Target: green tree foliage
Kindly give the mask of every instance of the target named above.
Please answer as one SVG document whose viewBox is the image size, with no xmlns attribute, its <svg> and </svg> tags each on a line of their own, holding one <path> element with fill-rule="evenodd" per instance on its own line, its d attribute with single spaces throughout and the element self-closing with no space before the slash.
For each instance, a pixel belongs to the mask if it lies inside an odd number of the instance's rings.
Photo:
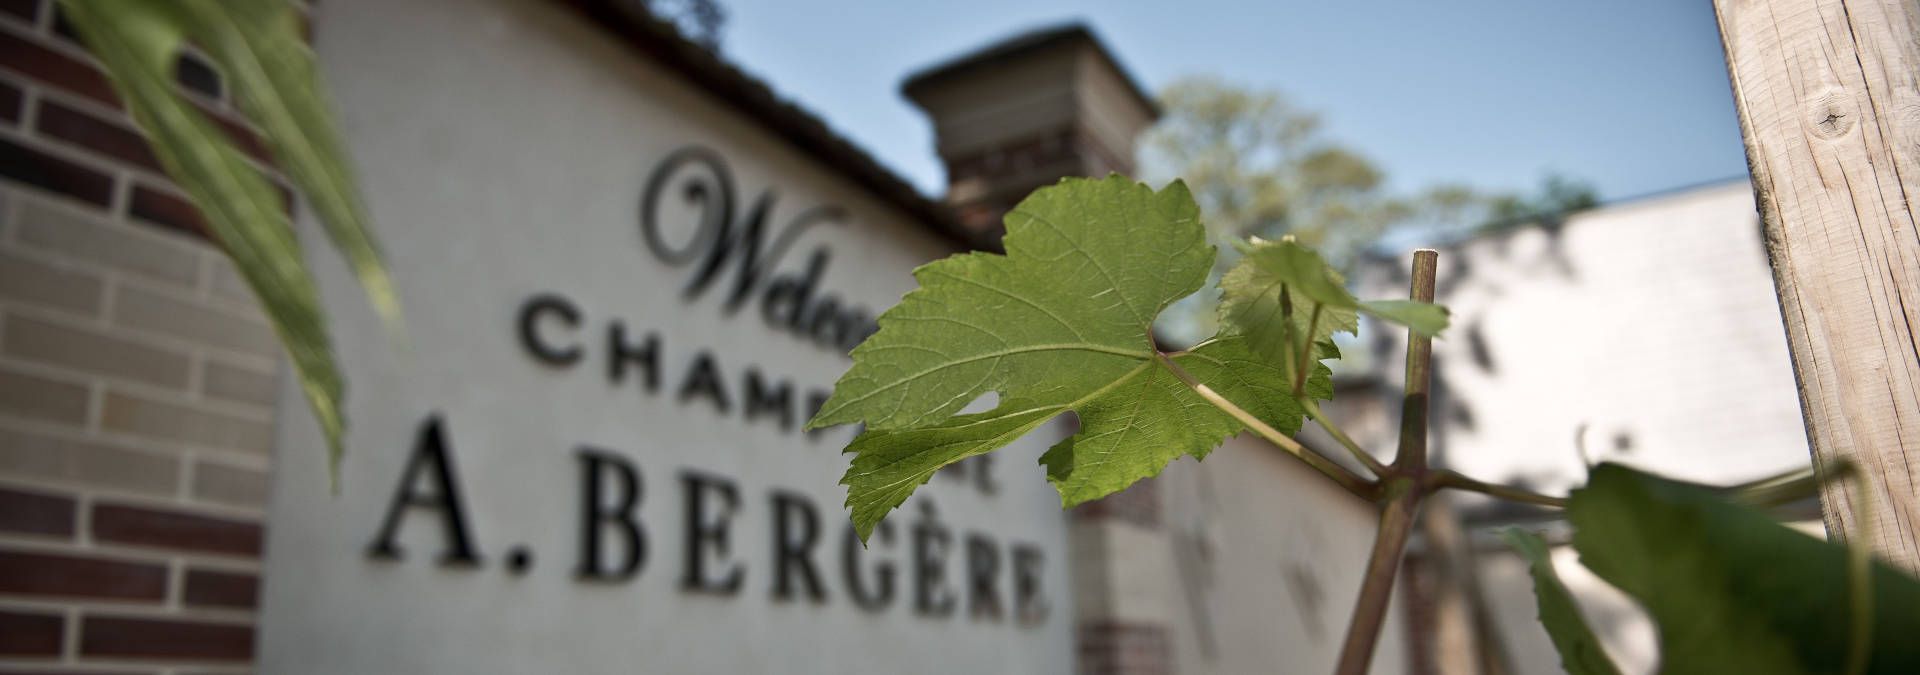
<svg viewBox="0 0 1920 675">
<path fill-rule="evenodd" d="M 1543 179 L 1532 195 L 1502 194 L 1465 201 L 1463 210 L 1475 214 L 1453 216 L 1455 222 L 1476 223 L 1471 230 L 1476 233 L 1490 233 L 1532 224 L 1557 225 L 1570 215 L 1599 206 L 1597 194 L 1591 185 L 1581 180 L 1552 172 Z"/>
<path fill-rule="evenodd" d="M 1385 186 L 1385 173 L 1359 152 L 1327 137 L 1317 114 L 1293 105 L 1279 92 L 1238 87 L 1210 77 L 1192 77 L 1175 82 L 1161 93 L 1162 119 L 1141 138 L 1142 176 L 1154 184 L 1179 178 L 1188 184 L 1204 216 L 1210 241 L 1221 246 L 1240 238 L 1290 238 L 1319 252 L 1339 270 L 1388 232 L 1412 231 L 1427 239 L 1453 238 L 1525 216 L 1592 207 L 1595 194 L 1583 183 L 1553 175 L 1538 196 L 1483 192 L 1461 184 L 1438 185 L 1411 194 L 1396 194 Z M 1216 298 L 1204 294 L 1179 301 L 1159 327 L 1174 341 L 1189 344 L 1217 328 Z M 1223 274 L 1238 256 L 1229 248 L 1213 271 Z"/>
<path fill-rule="evenodd" d="M 1384 173 L 1363 155 L 1326 137 L 1318 115 L 1293 105 L 1278 92 L 1240 88 L 1212 78 L 1198 77 L 1179 80 L 1161 92 L 1162 118 L 1141 140 L 1142 177 L 1155 183 L 1178 178 L 1187 182 L 1205 217 L 1210 237 L 1217 245 L 1246 236 L 1276 239 L 1288 234 L 1341 264 L 1391 225 L 1408 217 L 1416 208 L 1409 200 L 1391 197 L 1383 187 Z M 1219 271 L 1232 261 L 1224 258 Z"/>
<path fill-rule="evenodd" d="M 398 333 L 400 305 L 366 222 L 365 211 L 326 106 L 310 51 L 301 36 L 299 14 L 286 0 L 61 0 L 61 6 L 89 48 L 99 59 L 136 123 L 146 134 L 167 173 L 185 189 L 206 218 L 211 233 L 255 293 L 291 357 L 304 392 L 328 440 L 330 462 L 337 467 L 345 421 L 342 406 L 344 388 L 325 327 L 316 289 L 291 226 L 288 206 L 270 179 L 176 89 L 171 71 L 187 41 L 204 48 L 230 80 L 243 110 L 261 129 L 277 163 L 297 185 L 324 224 L 334 246 L 346 257 L 376 309 Z"/>
</svg>

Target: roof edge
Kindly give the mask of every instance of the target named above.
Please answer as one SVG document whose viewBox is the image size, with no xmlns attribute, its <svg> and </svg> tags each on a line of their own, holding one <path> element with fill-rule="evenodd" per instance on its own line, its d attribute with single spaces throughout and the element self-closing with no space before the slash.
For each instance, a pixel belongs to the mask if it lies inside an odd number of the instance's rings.
<svg viewBox="0 0 1920 675">
<path fill-rule="evenodd" d="M 979 71 L 1008 60 L 1020 57 L 1045 48 L 1076 42 L 1088 44 L 1099 57 L 1121 80 L 1135 99 L 1155 118 L 1162 114 L 1158 103 L 1087 24 L 1080 21 L 1069 21 L 1031 29 L 909 73 L 901 86 L 901 92 L 910 99 L 919 100 L 915 92 L 937 84 L 942 80 Z"/>
<path fill-rule="evenodd" d="M 936 233 L 962 248 L 994 250 L 991 242 L 965 228 L 951 208 L 920 193 L 915 187 L 848 139 L 834 131 L 816 115 L 780 97 L 770 86 L 682 35 L 676 27 L 645 12 L 638 3 L 615 0 L 549 0 L 572 9 L 621 40 L 640 55 L 682 76 L 684 80 L 720 100 L 723 104 L 758 123 L 796 149 L 846 176 L 881 200 L 924 222 Z"/>
</svg>

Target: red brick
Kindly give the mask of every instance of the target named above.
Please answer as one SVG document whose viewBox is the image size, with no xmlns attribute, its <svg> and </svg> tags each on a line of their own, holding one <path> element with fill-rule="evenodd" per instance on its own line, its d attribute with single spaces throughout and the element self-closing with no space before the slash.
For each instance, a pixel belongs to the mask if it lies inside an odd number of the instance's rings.
<svg viewBox="0 0 1920 675">
<path fill-rule="evenodd" d="M 0 593 L 23 595 L 66 596 L 118 600 L 142 600 L 159 601 L 165 598 L 168 571 L 161 565 L 135 563 L 76 556 L 0 550 Z"/>
<path fill-rule="evenodd" d="M 230 141 L 245 154 L 264 163 L 271 164 L 271 154 L 263 138 L 236 113 L 229 113 L 195 100 L 188 99 L 189 103 L 224 132 Z"/>
<path fill-rule="evenodd" d="M 75 531 L 76 504 L 71 498 L 59 496 L 0 489 L 0 531 L 27 534 L 71 537 Z"/>
<path fill-rule="evenodd" d="M 0 655 L 11 656 L 54 656 L 60 653 L 64 627 L 64 617 L 56 614 L 46 614 L 9 611 L 0 611 Z"/>
<path fill-rule="evenodd" d="M 118 99 L 105 75 L 90 63 L 70 56 L 39 43 L 32 38 L 21 36 L 9 31 L 0 31 L 0 65 L 51 85 L 115 107 L 121 106 Z"/>
<path fill-rule="evenodd" d="M 160 163 L 142 134 L 131 126 L 102 119 L 57 102 L 41 99 L 35 126 L 42 134 L 76 145 L 94 152 L 157 172 L 162 172 Z"/>
<path fill-rule="evenodd" d="M 95 504 L 92 510 L 92 532 L 96 541 L 103 542 L 253 557 L 261 555 L 262 529 L 260 523 L 114 504 Z"/>
<path fill-rule="evenodd" d="M 81 39 L 72 25 L 65 12 L 59 5 L 58 0 L 51 2 L 53 15 L 52 28 L 55 36 L 77 46 L 82 44 Z"/>
<path fill-rule="evenodd" d="M 272 165 L 272 156 L 264 140 L 250 127 L 235 120 L 224 114 L 208 111 L 202 107 L 215 124 L 220 127 L 239 150 L 257 160 Z"/>
<path fill-rule="evenodd" d="M 0 119 L 10 124 L 16 124 L 20 121 L 23 111 L 24 98 L 22 90 L 8 82 L 0 81 Z"/>
<path fill-rule="evenodd" d="M 29 24 L 35 23 L 37 19 L 40 0 L 0 0 L 0 12 L 17 18 Z"/>
<path fill-rule="evenodd" d="M 0 175 L 52 191 L 64 193 L 99 206 L 107 206 L 111 199 L 114 181 L 110 176 L 73 162 L 59 158 L 4 138 L 0 138 Z"/>
<path fill-rule="evenodd" d="M 254 631 L 251 625 L 124 617 L 85 616 L 80 631 L 80 654 L 86 657 L 136 658 L 162 660 L 199 660 L 250 661 L 254 650 Z"/>
<path fill-rule="evenodd" d="M 1158 528 L 1161 523 L 1160 499 L 1156 479 L 1148 478 L 1135 483 L 1121 492 L 1073 508 L 1074 517 L 1084 520 L 1118 520 L 1149 528 Z"/>
<path fill-rule="evenodd" d="M 1169 633 L 1167 627 L 1156 624 L 1110 621 L 1083 622 L 1078 628 L 1079 671 L 1086 675 L 1162 675 L 1173 672 L 1173 661 Z"/>
<path fill-rule="evenodd" d="M 259 582 L 257 575 L 242 573 L 233 573 L 196 569 L 190 569 L 186 575 L 183 599 L 187 605 L 251 609 L 257 607 Z"/>
<path fill-rule="evenodd" d="M 130 215 L 170 229 L 203 237 L 209 236 L 206 224 L 198 208 L 185 198 L 136 183 L 129 206 Z"/>
</svg>

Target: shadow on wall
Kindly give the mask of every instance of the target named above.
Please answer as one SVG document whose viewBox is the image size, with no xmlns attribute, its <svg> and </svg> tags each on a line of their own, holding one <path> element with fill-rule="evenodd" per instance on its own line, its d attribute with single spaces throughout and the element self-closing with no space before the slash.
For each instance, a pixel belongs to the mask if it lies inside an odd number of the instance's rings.
<svg viewBox="0 0 1920 675">
<path fill-rule="evenodd" d="M 1580 279 L 1579 267 L 1567 250 L 1566 227 L 1575 212 L 1559 212 L 1528 224 L 1501 228 L 1495 232 L 1441 247 L 1443 272 L 1437 281 L 1435 297 L 1441 300 L 1457 296 L 1462 289 L 1472 288 L 1495 298 L 1502 296 L 1506 283 L 1492 275 L 1478 273 L 1485 265 L 1547 273 L 1573 283 Z M 1454 311 L 1447 336 L 1464 341 L 1469 359 L 1435 359 L 1432 365 L 1430 398 L 1434 420 L 1468 430 L 1476 428 L 1477 411 L 1465 397 L 1454 395 L 1447 376 L 1457 368 L 1472 368 L 1495 380 L 1500 374 L 1500 361 L 1489 340 L 1486 329 L 1487 309 Z M 1358 264 L 1381 277 L 1382 288 L 1406 288 L 1412 279 L 1400 256 L 1370 255 Z M 1390 331 L 1373 330 L 1368 345 L 1376 370 L 1394 363 L 1404 348 L 1404 337 Z M 1549 476 L 1518 471 L 1492 479 L 1536 491 L 1546 483 Z M 1448 434 L 1435 433 L 1429 451 L 1436 464 L 1446 464 Z M 1520 235 L 1536 232 L 1544 235 L 1544 245 L 1521 252 L 1513 243 Z M 1460 255 L 1467 243 L 1489 243 L 1492 257 Z M 1376 395 L 1397 399 L 1396 393 L 1376 384 Z M 1577 448 L 1582 441 L 1584 426 L 1568 439 Z M 1616 434 L 1631 444 L 1629 432 L 1622 430 Z"/>
</svg>

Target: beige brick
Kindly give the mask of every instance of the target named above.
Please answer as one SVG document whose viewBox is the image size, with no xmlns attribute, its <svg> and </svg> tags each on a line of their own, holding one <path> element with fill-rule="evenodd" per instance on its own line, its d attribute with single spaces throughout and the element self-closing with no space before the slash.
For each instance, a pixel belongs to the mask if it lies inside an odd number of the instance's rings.
<svg viewBox="0 0 1920 675">
<path fill-rule="evenodd" d="M 256 307 L 256 297 L 251 289 L 235 269 L 230 260 L 216 251 L 210 254 L 210 291 L 213 298 L 240 303 Z"/>
<path fill-rule="evenodd" d="M 97 275 L 43 262 L 17 251 L 0 251 L 0 297 L 30 305 L 63 310 L 89 316 L 97 315 L 100 310 L 104 293 L 102 280 Z"/>
<path fill-rule="evenodd" d="M 238 467 L 214 462 L 198 461 L 194 467 L 192 494 L 195 499 L 236 506 L 261 507 L 266 503 L 268 474 L 263 471 Z"/>
<path fill-rule="evenodd" d="M 87 387 L 79 383 L 31 374 L 7 368 L 0 368 L 0 414 L 78 425 L 85 424 L 89 402 L 89 393 Z"/>
<path fill-rule="evenodd" d="M 31 200 L 21 200 L 16 212 L 16 242 L 101 264 L 144 277 L 190 286 L 196 282 L 200 263 L 199 250 L 207 246 L 157 232 L 137 230 L 127 226 L 119 226 L 63 208 Z"/>
<path fill-rule="evenodd" d="M 163 496 L 174 495 L 177 483 L 179 460 L 162 454 L 141 452 L 101 442 L 67 439 L 31 432 L 0 429 L 0 475 L 18 478 L 70 482 Z"/>
<path fill-rule="evenodd" d="M 265 453 L 271 448 L 272 432 L 270 423 L 237 415 L 204 409 L 184 403 L 164 401 L 110 389 L 106 395 L 101 421 L 103 430 L 146 436 L 156 439 L 261 453 Z"/>
<path fill-rule="evenodd" d="M 82 328 L 25 316 L 14 315 L 8 317 L 0 352 L 17 357 L 164 387 L 185 388 L 191 367 L 188 355 L 182 351 L 153 346 L 111 335 L 94 329 Z"/>
<path fill-rule="evenodd" d="M 263 322 L 246 319 L 234 312 L 217 309 L 201 303 L 125 285 L 116 285 L 112 322 L 118 325 L 262 356 L 272 356 L 278 353 L 278 344 L 271 328 Z"/>
<path fill-rule="evenodd" d="M 210 397 L 270 407 L 276 399 L 275 375 L 271 372 L 253 369 L 210 359 L 204 364 L 202 374 L 202 392 Z"/>
</svg>

